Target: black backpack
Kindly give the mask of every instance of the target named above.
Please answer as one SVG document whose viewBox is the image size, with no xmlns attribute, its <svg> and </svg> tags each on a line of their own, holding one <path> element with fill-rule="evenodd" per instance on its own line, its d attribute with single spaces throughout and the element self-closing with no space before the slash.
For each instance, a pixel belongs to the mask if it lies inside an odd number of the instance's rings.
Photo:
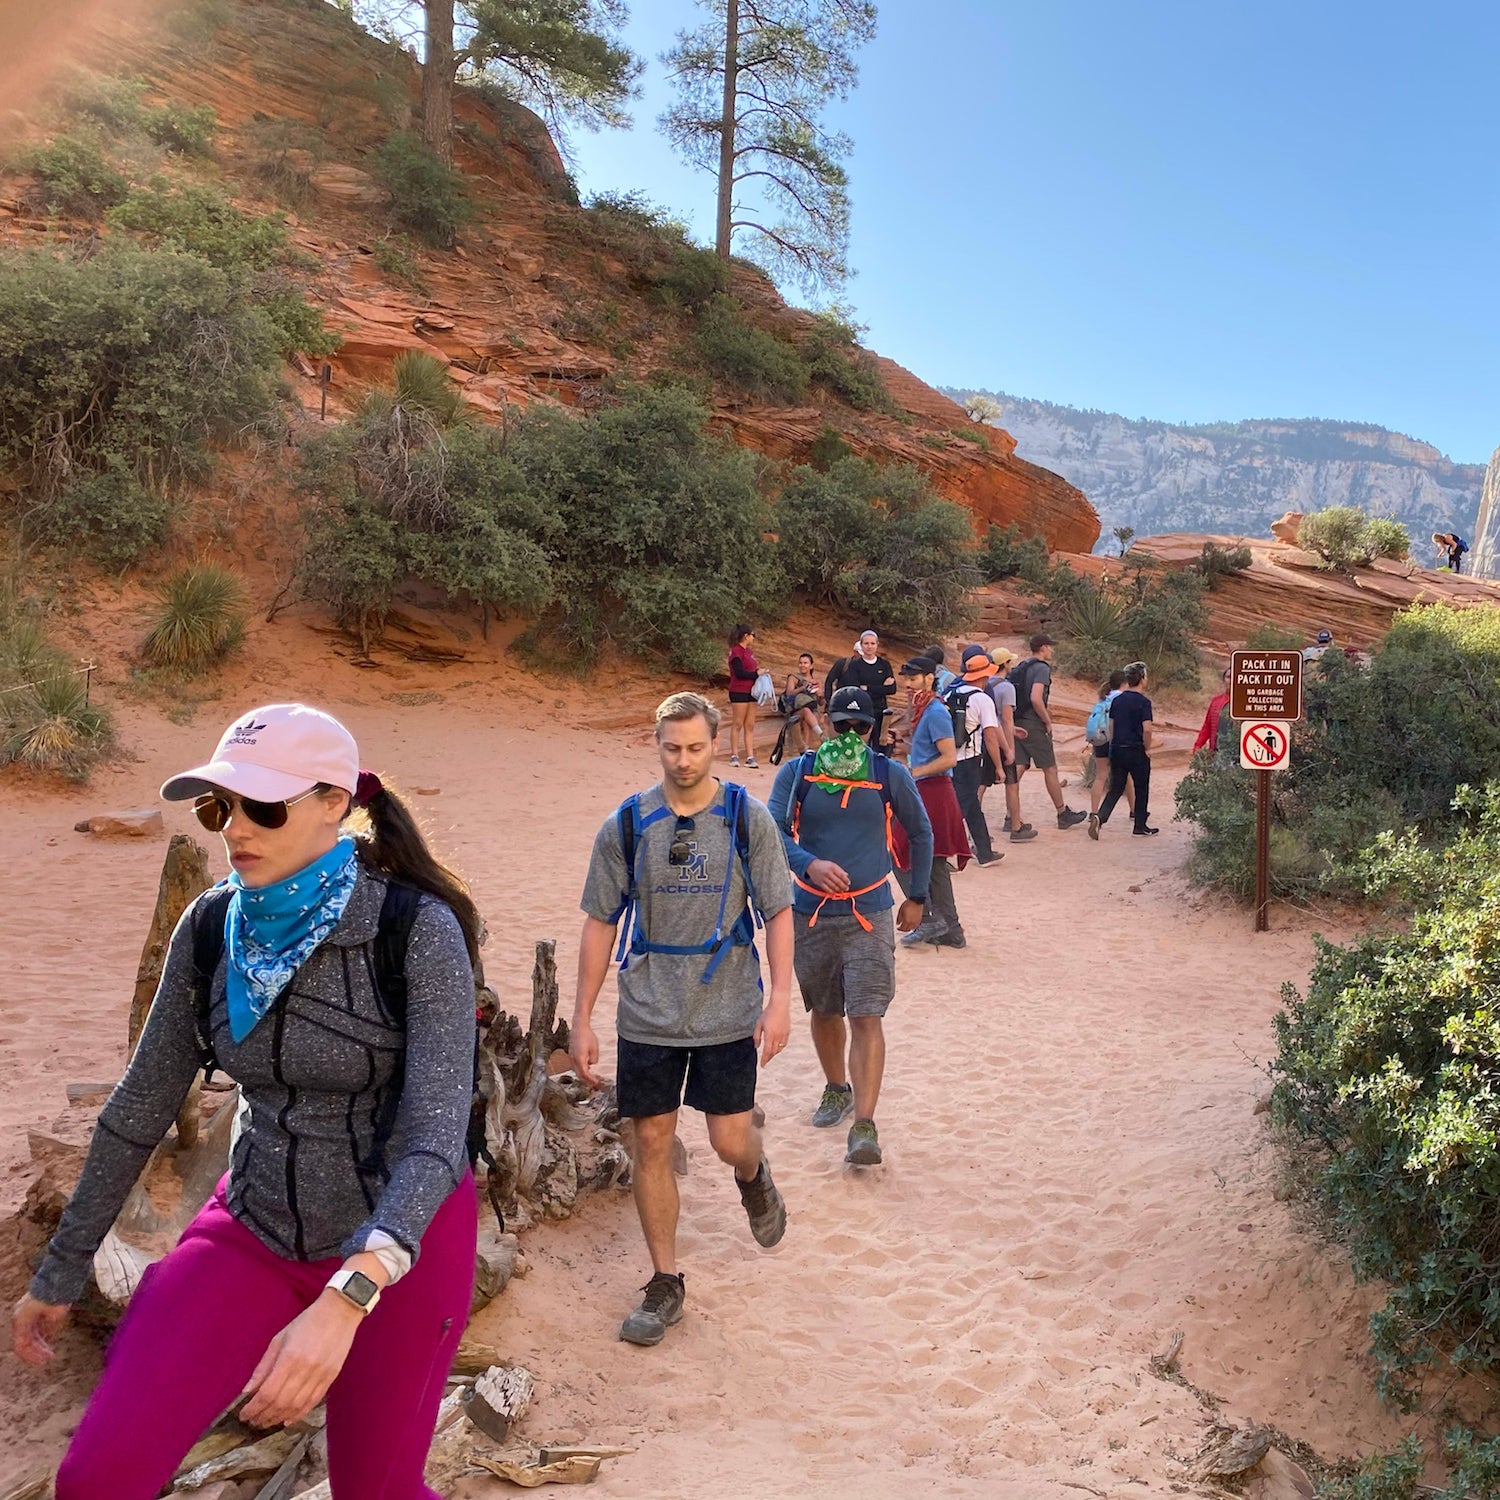
<svg viewBox="0 0 1500 1500">
<path fill-rule="evenodd" d="M 389 879 L 378 921 L 373 960 L 376 989 L 396 1024 L 404 1029 L 407 1015 L 408 989 L 405 968 L 410 934 L 416 918 L 422 893 L 412 886 Z M 194 915 L 192 932 L 197 1040 L 206 1083 L 217 1068 L 210 1028 L 212 982 L 225 948 L 225 920 L 232 891 L 227 885 L 216 888 L 202 901 Z M 480 1085 L 479 1034 L 476 1022 L 471 1109 L 466 1144 L 471 1168 L 481 1159 L 493 1168 L 495 1164 L 485 1139 L 485 1100 Z"/>
<path fill-rule="evenodd" d="M 950 711 L 956 750 L 966 749 L 972 738 L 982 734 L 982 729 L 971 732 L 968 726 L 968 705 L 972 696 L 985 690 L 961 680 L 949 689 L 943 700 Z"/>
<path fill-rule="evenodd" d="M 1016 692 L 1016 703 L 1014 712 L 1017 716 L 1024 715 L 1035 717 L 1035 711 L 1031 701 L 1032 680 L 1035 674 L 1034 669 L 1039 663 L 1037 658 L 1027 658 L 1013 667 L 1007 675 Z"/>
</svg>

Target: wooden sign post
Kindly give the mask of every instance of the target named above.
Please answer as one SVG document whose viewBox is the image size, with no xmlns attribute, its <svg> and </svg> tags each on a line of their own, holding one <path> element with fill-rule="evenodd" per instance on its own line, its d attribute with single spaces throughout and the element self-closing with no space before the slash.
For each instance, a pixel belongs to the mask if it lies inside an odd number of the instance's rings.
<svg viewBox="0 0 1500 1500">
<path fill-rule="evenodd" d="M 1288 768 L 1291 743 L 1291 724 L 1302 717 L 1302 657 L 1299 651 L 1241 651 L 1231 653 L 1230 714 L 1241 726 L 1240 765 L 1256 772 L 1256 845 L 1255 932 L 1268 931 L 1269 876 L 1270 778 L 1273 772 Z"/>
</svg>

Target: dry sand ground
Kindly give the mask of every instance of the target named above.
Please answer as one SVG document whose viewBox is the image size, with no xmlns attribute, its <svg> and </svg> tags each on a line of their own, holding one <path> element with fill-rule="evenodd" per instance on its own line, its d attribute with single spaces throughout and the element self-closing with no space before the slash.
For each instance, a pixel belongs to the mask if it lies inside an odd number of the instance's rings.
<svg viewBox="0 0 1500 1500">
<path fill-rule="evenodd" d="M 1246 914 L 1190 892 L 1176 872 L 1186 848 L 1161 775 L 1157 841 L 1131 840 L 1123 819 L 1096 845 L 1043 819 L 1040 785 L 1024 789 L 1042 837 L 957 881 L 969 949 L 901 953 L 881 1123 L 887 1165 L 860 1173 L 842 1166 L 841 1136 L 804 1123 L 822 1084 L 800 1016 L 792 1047 L 763 1075 L 770 1155 L 791 1210 L 788 1237 L 774 1253 L 758 1250 L 696 1117 L 682 1127 L 691 1155 L 680 1238 L 689 1314 L 656 1351 L 618 1344 L 615 1329 L 649 1271 L 627 1195 L 588 1200 L 577 1218 L 529 1237 L 533 1273 L 484 1314 L 477 1330 L 540 1376 L 531 1433 L 633 1444 L 638 1452 L 608 1465 L 595 1493 L 636 1497 L 913 1496 L 1063 1497 L 1178 1493 L 1206 1415 L 1193 1393 L 1151 1375 L 1148 1356 L 1184 1330 L 1183 1372 L 1236 1416 L 1268 1420 L 1330 1455 L 1390 1443 L 1402 1430 L 1376 1403 L 1362 1352 L 1369 1299 L 1274 1199 L 1275 1170 L 1255 1108 L 1280 982 L 1306 976 L 1311 925 L 1281 912 L 1272 935 L 1253 937 Z M 594 830 L 624 793 L 654 778 L 649 739 L 638 730 L 578 728 L 620 708 L 619 694 L 577 691 L 525 713 L 493 683 L 400 703 L 340 662 L 287 683 L 346 717 L 372 765 L 441 795 L 416 799 L 433 837 L 469 875 L 491 926 L 488 972 L 504 1000 L 525 1007 L 532 941 L 554 935 L 570 990 L 583 869 Z M 140 706 L 124 708 L 120 727 L 136 758 L 100 773 L 89 791 L 10 785 L 0 795 L 6 854 L 0 866 L 0 1209 L 25 1191 L 25 1130 L 60 1110 L 66 1081 L 118 1076 L 132 976 L 163 846 L 91 840 L 70 830 L 85 812 L 149 802 L 162 776 L 208 751 L 226 714 L 269 697 L 262 678 L 178 727 Z M 85 1392 L 94 1356 L 76 1333 L 62 1374 L 42 1383 L 0 1354 L 0 1480 L 59 1454 Z M 167 813 L 172 830 L 191 826 L 181 808 Z M 772 772 L 745 773 L 763 793 Z"/>
</svg>

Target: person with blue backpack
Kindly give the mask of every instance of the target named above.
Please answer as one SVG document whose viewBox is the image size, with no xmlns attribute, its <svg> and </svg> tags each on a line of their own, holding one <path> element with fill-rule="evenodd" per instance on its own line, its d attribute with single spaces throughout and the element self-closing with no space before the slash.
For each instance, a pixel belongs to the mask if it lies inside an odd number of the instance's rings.
<svg viewBox="0 0 1500 1500">
<path fill-rule="evenodd" d="M 794 884 L 795 969 L 826 1085 L 810 1123 L 834 1128 L 852 1113 L 845 1162 L 859 1167 L 881 1163 L 882 1153 L 874 1117 L 883 1075 L 885 1046 L 882 1021 L 895 992 L 895 930 L 914 931 L 921 922 L 928 888 L 920 873 L 931 869 L 932 828 L 915 782 L 905 767 L 869 747 L 877 722 L 872 698 L 862 689 L 838 689 L 827 711 L 833 732 L 819 747 L 780 767 L 768 806 L 782 834 Z M 895 913 L 891 889 L 893 825 L 899 820 L 912 849 L 913 889 Z"/>
<path fill-rule="evenodd" d="M 222 836 L 232 873 L 227 883 L 195 899 L 174 930 L 145 1028 L 125 1074 L 102 1109 L 77 1187 L 13 1321 L 13 1344 L 23 1361 L 41 1365 L 129 1191 L 178 1113 L 200 1068 L 216 1066 L 239 1084 L 243 1103 L 228 1172 L 172 1250 L 141 1279 L 56 1479 L 57 1500 L 152 1500 L 171 1484 L 185 1454 L 219 1416 L 243 1396 L 242 1421 L 267 1429 L 302 1420 L 326 1395 L 328 1458 L 333 1500 L 440 1500 L 422 1478 L 446 1377 L 470 1312 L 478 1207 L 466 1153 L 476 1040 L 474 971 L 481 921 L 463 884 L 436 861 L 404 802 L 361 764 L 353 736 L 327 713 L 296 703 L 261 706 L 226 729 L 211 760 L 168 780 L 162 798 L 190 801 L 201 825 Z M 366 826 L 349 832 L 351 810 Z"/>
<path fill-rule="evenodd" d="M 785 1232 L 788 1212 L 772 1177 L 754 1115 L 757 1071 L 782 1051 L 789 1039 L 793 948 L 791 881 L 780 832 L 766 808 L 736 783 L 720 783 L 712 774 L 720 711 L 696 692 L 667 697 L 656 710 L 656 743 L 663 774 L 657 786 L 629 797 L 604 823 L 595 839 L 585 890 L 571 1046 L 572 1060 L 585 1081 L 596 1085 L 599 1044 L 591 1017 L 613 955 L 618 967 L 616 1090 L 620 1116 L 633 1122 L 632 1187 L 653 1270 L 642 1303 L 623 1320 L 621 1340 L 654 1346 L 683 1315 L 686 1285 L 677 1265 L 678 1192 L 671 1157 L 682 1104 L 704 1113 L 711 1146 L 732 1169 L 753 1236 L 766 1249 L 778 1243 Z M 769 998 L 764 994 L 756 930 L 764 929 L 771 979 Z"/>
</svg>

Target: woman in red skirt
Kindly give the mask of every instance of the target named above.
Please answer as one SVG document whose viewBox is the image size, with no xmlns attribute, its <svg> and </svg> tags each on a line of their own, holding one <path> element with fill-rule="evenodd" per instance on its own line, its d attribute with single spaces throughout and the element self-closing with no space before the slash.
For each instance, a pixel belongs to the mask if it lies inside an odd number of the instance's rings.
<svg viewBox="0 0 1500 1500">
<path fill-rule="evenodd" d="M 939 947 L 964 948 L 967 942 L 955 907 L 949 858 L 953 858 L 961 870 L 971 856 L 967 833 L 952 781 L 952 769 L 956 762 L 956 747 L 950 711 L 935 690 L 935 663 L 927 657 L 917 657 L 907 662 L 899 671 L 911 705 L 910 768 L 933 828 L 934 845 L 930 893 L 921 925 L 901 939 L 903 946 L 914 947 L 927 942 Z M 898 821 L 892 829 L 897 881 L 904 892 L 910 893 L 909 846 Z"/>
</svg>

